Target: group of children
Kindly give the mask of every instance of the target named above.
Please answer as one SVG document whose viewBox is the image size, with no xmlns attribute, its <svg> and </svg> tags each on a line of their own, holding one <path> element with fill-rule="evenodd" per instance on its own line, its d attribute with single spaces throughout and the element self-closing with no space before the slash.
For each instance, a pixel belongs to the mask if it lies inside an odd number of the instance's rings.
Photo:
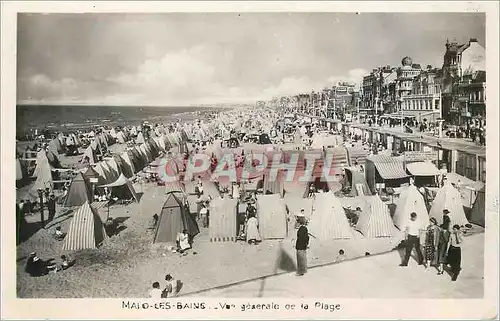
<svg viewBox="0 0 500 321">
<path fill-rule="evenodd" d="M 166 283 L 164 288 L 162 290 L 159 282 L 155 282 L 152 284 L 152 288 L 150 291 L 150 296 L 152 299 L 156 299 L 167 298 L 173 296 L 174 296 L 178 293 L 180 289 L 178 285 L 179 285 L 179 282 L 174 280 L 174 279 L 170 274 L 166 274 L 165 279 Z"/>
</svg>

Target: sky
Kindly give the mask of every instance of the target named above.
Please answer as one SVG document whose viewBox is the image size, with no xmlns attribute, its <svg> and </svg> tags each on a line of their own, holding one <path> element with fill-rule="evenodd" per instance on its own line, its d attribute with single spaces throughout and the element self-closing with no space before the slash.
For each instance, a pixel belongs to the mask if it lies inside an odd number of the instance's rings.
<svg viewBox="0 0 500 321">
<path fill-rule="evenodd" d="M 359 85 L 364 75 L 377 66 L 387 65 L 400 66 L 403 56 L 410 56 L 416 64 L 442 67 L 446 38 L 463 43 L 475 37 L 485 47 L 485 15 L 480 13 L 241 13 L 94 14 L 23 14 L 18 15 L 17 46 L 17 101 L 21 104 L 60 104 L 182 106 L 204 104 L 225 104 L 248 103 L 330 87 L 341 81 L 348 81 Z"/>
</svg>

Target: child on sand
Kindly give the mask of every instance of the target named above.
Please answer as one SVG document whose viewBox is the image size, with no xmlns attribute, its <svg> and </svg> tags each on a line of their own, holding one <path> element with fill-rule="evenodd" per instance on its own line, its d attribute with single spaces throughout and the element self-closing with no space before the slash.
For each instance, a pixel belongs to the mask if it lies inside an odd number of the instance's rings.
<svg viewBox="0 0 500 321">
<path fill-rule="evenodd" d="M 160 290 L 160 286 L 159 282 L 154 282 L 152 285 L 153 288 L 150 291 L 150 297 L 153 299 L 158 299 L 162 298 L 162 291 Z"/>
<path fill-rule="evenodd" d="M 170 274 L 167 274 L 165 277 L 166 284 L 165 287 L 162 292 L 161 295 L 162 298 L 166 298 L 173 295 L 177 294 L 177 286 L 174 279 L 173 278 Z"/>
<path fill-rule="evenodd" d="M 335 262 L 341 262 L 347 259 L 347 256 L 346 258 L 345 253 L 343 249 L 340 249 L 337 257 L 335 260 Z"/>
</svg>

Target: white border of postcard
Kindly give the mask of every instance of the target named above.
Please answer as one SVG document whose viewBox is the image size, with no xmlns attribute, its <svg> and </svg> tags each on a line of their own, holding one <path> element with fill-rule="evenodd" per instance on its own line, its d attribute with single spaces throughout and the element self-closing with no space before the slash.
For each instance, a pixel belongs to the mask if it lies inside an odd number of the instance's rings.
<svg viewBox="0 0 500 321">
<path fill-rule="evenodd" d="M 496 1 L 484 2 L 417 2 L 376 1 L 330 2 L 323 1 L 283 2 L 224 2 L 212 2 L 204 1 L 194 2 L 100 1 L 83 1 L 63 2 L 34 1 L 30 2 L 16 1 L 2 1 L 1 24 L 1 145 L 1 236 L 2 244 L 1 297 L 2 319 L 67 319 L 71 318 L 86 319 L 94 318 L 99 319 L 143 318 L 154 319 L 179 318 L 224 319 L 228 318 L 301 319 L 327 318 L 332 319 L 358 318 L 369 319 L 375 318 L 416 319 L 421 318 L 444 319 L 493 319 L 498 318 L 498 109 L 498 73 L 499 5 Z M 238 309 L 222 310 L 188 310 L 122 309 L 122 299 L 16 299 L 16 277 L 15 260 L 16 256 L 14 203 L 15 195 L 15 174 L 14 167 L 16 87 L 16 17 L 18 12 L 84 12 L 88 13 L 111 12 L 289 12 L 482 12 L 486 12 L 487 74 L 488 80 L 487 95 L 488 99 L 487 154 L 487 193 L 485 245 L 485 277 L 484 284 L 485 294 L 483 299 L 426 300 L 422 299 L 324 299 L 318 298 L 302 299 L 183 299 L 183 302 L 205 302 L 213 306 L 221 302 L 239 305 L 246 303 L 279 303 L 281 310 L 258 310 L 242 312 Z M 333 313 L 319 309 L 284 309 L 285 304 L 314 304 L 315 300 L 331 304 L 339 304 L 341 308 Z"/>
</svg>

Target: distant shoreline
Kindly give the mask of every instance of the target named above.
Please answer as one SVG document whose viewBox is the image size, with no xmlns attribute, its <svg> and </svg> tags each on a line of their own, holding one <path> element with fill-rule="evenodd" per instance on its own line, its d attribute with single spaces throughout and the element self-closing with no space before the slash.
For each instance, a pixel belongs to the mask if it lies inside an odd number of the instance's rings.
<svg viewBox="0 0 500 321">
<path fill-rule="evenodd" d="M 16 137 L 21 140 L 32 134 L 34 129 L 42 130 L 45 129 L 52 131 L 66 131 L 83 130 L 91 128 L 95 126 L 108 126 L 112 127 L 116 126 L 139 125 L 144 121 L 148 121 L 152 123 L 165 123 L 179 120 L 184 121 L 194 120 L 196 118 L 202 117 L 203 113 L 212 113 L 215 111 L 230 110 L 232 108 L 209 107 L 203 106 L 179 107 L 157 107 L 129 106 L 125 107 L 121 106 L 95 106 L 87 105 L 83 106 L 71 105 L 16 105 Z"/>
</svg>

